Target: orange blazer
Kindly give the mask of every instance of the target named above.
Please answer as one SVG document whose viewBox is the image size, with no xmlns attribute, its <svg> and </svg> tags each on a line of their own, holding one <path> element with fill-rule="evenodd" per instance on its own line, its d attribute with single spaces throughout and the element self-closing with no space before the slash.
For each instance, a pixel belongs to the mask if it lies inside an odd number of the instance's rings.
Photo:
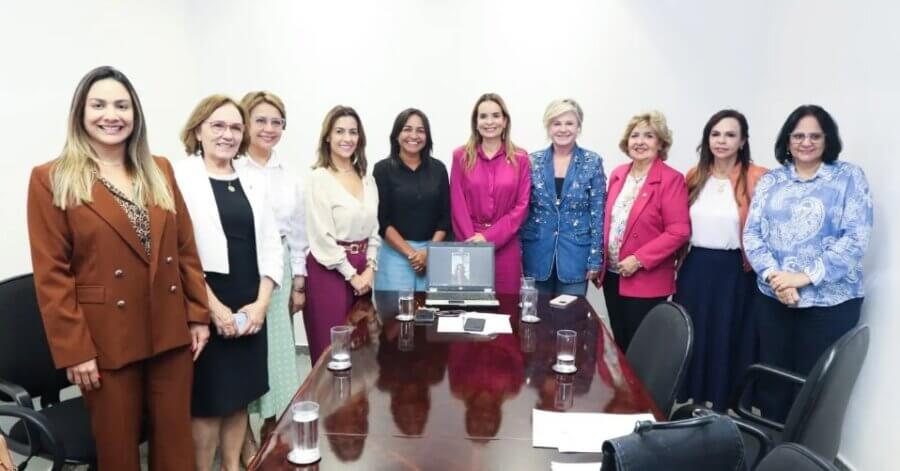
<svg viewBox="0 0 900 471">
<path fill-rule="evenodd" d="M 29 236 L 37 296 L 54 362 L 58 368 L 68 367 L 96 358 L 100 369 L 115 369 L 191 343 L 188 322 L 209 323 L 209 312 L 204 277 L 195 245 L 190 217 L 175 180 L 171 165 L 165 158 L 153 157 L 166 176 L 174 193 L 176 210 L 174 214 L 155 206 L 150 206 L 151 257 L 147 255 L 125 212 L 101 181 L 96 181 L 92 189 L 93 202 L 61 209 L 53 205 L 50 174 L 54 161 L 35 167 L 31 174 L 28 191 L 27 212 Z"/>
<path fill-rule="evenodd" d="M 740 175 L 740 165 L 735 165 L 729 174 L 729 178 L 736 202 L 738 206 L 741 236 L 741 245 L 743 253 L 743 231 L 746 221 L 751 200 L 754 193 L 757 182 L 769 169 L 751 163 L 747 172 L 747 193 L 746 197 L 737 193 L 737 181 Z M 697 170 L 696 166 L 689 169 L 685 176 L 685 180 L 688 185 Z M 744 252 L 744 271 L 750 271 L 751 267 Z"/>
</svg>

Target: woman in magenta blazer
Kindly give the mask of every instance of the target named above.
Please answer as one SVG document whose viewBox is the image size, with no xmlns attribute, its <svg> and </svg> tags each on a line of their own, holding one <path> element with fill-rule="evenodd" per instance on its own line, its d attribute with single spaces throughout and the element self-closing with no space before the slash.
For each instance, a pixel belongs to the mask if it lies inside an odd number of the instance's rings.
<svg viewBox="0 0 900 471">
<path fill-rule="evenodd" d="M 691 231 L 687 191 L 684 176 L 664 163 L 672 143 L 672 136 L 663 113 L 651 111 L 632 117 L 619 143 L 620 148 L 633 162 L 618 167 L 610 174 L 604 219 L 605 269 L 601 271 L 601 280 L 611 325 L 617 344 L 625 351 L 638 327 L 649 310 L 675 292 L 675 265 L 677 252 L 689 239 Z"/>
</svg>

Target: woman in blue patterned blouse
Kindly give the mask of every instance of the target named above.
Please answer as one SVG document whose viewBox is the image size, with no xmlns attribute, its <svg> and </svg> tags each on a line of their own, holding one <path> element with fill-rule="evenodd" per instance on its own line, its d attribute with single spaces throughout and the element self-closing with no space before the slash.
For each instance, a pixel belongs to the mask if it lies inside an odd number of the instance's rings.
<svg viewBox="0 0 900 471">
<path fill-rule="evenodd" d="M 864 173 L 858 166 L 838 160 L 842 147 L 836 122 L 822 107 L 804 104 L 792 112 L 782 127 L 775 145 L 776 158 L 782 166 L 771 171 L 761 178 L 756 187 L 744 233 L 744 244 L 747 256 L 758 277 L 759 294 L 755 306 L 760 334 L 760 361 L 806 375 L 810 371 L 820 355 L 842 335 L 857 324 L 864 295 L 862 269 L 862 260 L 869 241 L 873 220 L 872 200 Z M 789 391 L 776 391 L 768 387 L 768 395 L 761 391 L 759 399 L 763 414 L 783 420 L 792 401 Z"/>
</svg>

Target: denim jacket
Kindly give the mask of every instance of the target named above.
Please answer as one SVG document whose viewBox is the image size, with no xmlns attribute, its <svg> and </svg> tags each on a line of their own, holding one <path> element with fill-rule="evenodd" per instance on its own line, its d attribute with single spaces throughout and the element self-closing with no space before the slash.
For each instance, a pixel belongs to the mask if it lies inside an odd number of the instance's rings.
<svg viewBox="0 0 900 471">
<path fill-rule="evenodd" d="M 542 282 L 548 279 L 555 259 L 558 280 L 565 283 L 574 283 L 584 281 L 587 270 L 599 271 L 602 263 L 604 209 L 606 193 L 606 179 L 601 158 L 597 153 L 575 146 L 570 164 L 565 177 L 561 197 L 557 200 L 554 180 L 553 151 L 552 145 L 546 149 L 531 154 L 532 185 L 528 218 L 519 232 L 522 245 L 524 274 Z"/>
</svg>

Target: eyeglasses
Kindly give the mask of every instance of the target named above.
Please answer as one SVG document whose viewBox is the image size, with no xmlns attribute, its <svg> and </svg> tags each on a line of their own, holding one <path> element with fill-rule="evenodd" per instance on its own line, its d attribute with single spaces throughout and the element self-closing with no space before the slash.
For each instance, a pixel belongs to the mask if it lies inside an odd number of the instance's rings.
<svg viewBox="0 0 900 471">
<path fill-rule="evenodd" d="M 253 119 L 256 126 L 263 128 L 267 127 L 267 124 L 272 126 L 272 128 L 277 130 L 285 128 L 286 120 L 282 118 L 268 118 L 260 116 Z"/>
<path fill-rule="evenodd" d="M 793 143 L 802 143 L 808 138 L 811 142 L 815 143 L 819 143 L 824 139 L 825 135 L 824 133 L 790 133 L 790 138 Z"/>
<path fill-rule="evenodd" d="M 219 136 L 223 135 L 227 130 L 231 131 L 233 135 L 243 135 L 244 131 L 244 125 L 239 123 L 229 123 L 222 121 L 207 121 L 214 135 Z"/>
</svg>

